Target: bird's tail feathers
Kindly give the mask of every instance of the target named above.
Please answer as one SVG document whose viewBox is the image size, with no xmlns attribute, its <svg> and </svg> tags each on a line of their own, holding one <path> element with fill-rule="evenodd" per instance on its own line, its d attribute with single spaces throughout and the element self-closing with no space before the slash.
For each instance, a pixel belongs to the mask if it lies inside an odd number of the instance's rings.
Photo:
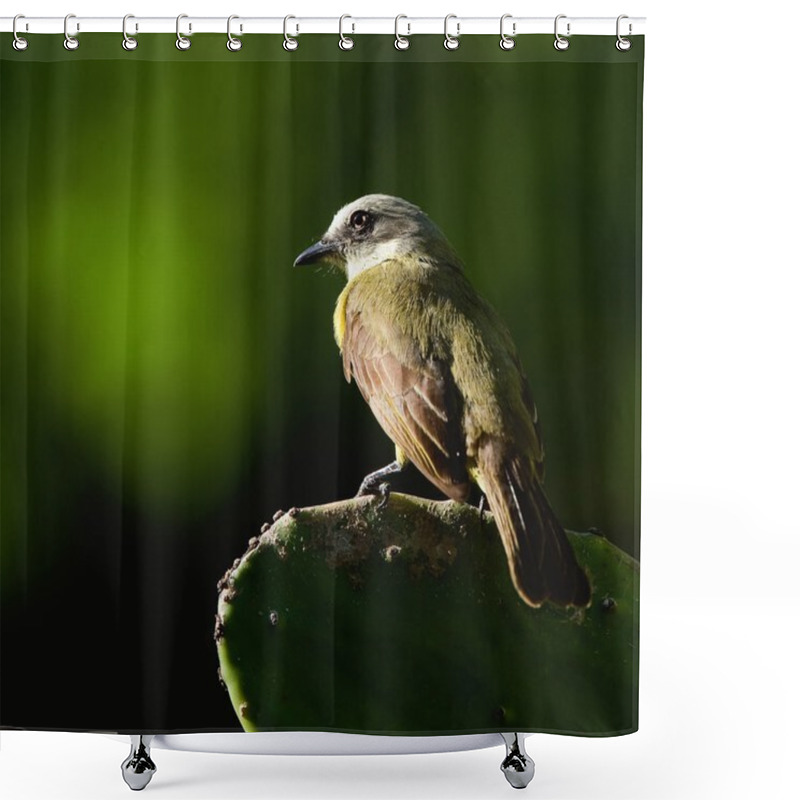
<svg viewBox="0 0 800 800">
<path fill-rule="evenodd" d="M 585 573 L 578 564 L 566 535 L 549 503 L 532 465 L 517 457 L 507 458 L 495 442 L 489 442 L 481 448 L 480 458 L 481 482 L 497 525 L 507 557 L 511 578 L 520 597 L 530 606 L 537 607 L 547 600 L 558 605 L 584 607 L 590 603 L 591 589 Z"/>
</svg>

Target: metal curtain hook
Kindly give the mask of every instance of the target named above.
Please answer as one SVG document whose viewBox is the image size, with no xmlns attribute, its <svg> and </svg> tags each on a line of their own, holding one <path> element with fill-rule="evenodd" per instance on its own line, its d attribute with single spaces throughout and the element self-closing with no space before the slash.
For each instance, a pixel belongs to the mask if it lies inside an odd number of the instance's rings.
<svg viewBox="0 0 800 800">
<path fill-rule="evenodd" d="M 138 40 L 128 35 L 127 30 L 127 20 L 136 18 L 132 14 L 128 14 L 123 17 L 122 26 L 122 35 L 123 33 L 122 47 L 127 51 L 132 51 L 138 47 Z M 138 23 L 135 27 L 138 32 Z"/>
<path fill-rule="evenodd" d="M 227 36 L 228 40 L 226 45 L 230 52 L 234 52 L 238 51 L 242 48 L 243 44 L 242 40 L 232 35 L 231 28 L 231 24 L 234 19 L 239 19 L 238 15 L 232 15 L 228 17 L 227 26 Z M 242 29 L 240 25 L 240 33 Z"/>
<path fill-rule="evenodd" d="M 555 17 L 554 30 L 555 39 L 554 44 L 555 49 L 561 51 L 568 50 L 570 43 L 568 39 L 561 36 L 558 29 L 559 25 L 559 20 L 568 18 L 565 14 L 560 14 Z M 567 26 L 567 35 L 570 36 L 570 24 L 568 21 Z"/>
<path fill-rule="evenodd" d="M 620 24 L 623 19 L 629 19 L 628 15 L 621 15 L 617 18 L 616 27 L 616 34 L 617 38 L 616 45 L 617 50 L 625 52 L 630 49 L 632 45 L 630 39 L 623 37 L 620 32 L 621 26 Z M 632 29 L 630 22 L 628 25 L 628 33 L 630 36 Z"/>
<path fill-rule="evenodd" d="M 191 41 L 189 38 L 182 36 L 180 28 L 181 20 L 188 18 L 188 14 L 179 14 L 176 19 L 176 48 L 182 51 L 188 50 L 191 46 Z M 189 25 L 189 31 L 191 34 L 191 22 Z"/>
<path fill-rule="evenodd" d="M 512 21 L 512 35 L 510 36 L 506 35 L 504 31 L 505 21 L 507 19 L 512 19 L 514 15 L 508 14 L 504 14 L 500 20 L 500 47 L 504 50 L 512 50 L 515 46 L 515 41 L 513 37 L 516 35 L 516 23 Z"/>
<path fill-rule="evenodd" d="M 448 32 L 448 26 L 449 20 L 454 19 L 458 20 L 457 15 L 453 14 L 449 14 L 445 17 L 444 24 L 444 47 L 448 50 L 454 50 L 458 48 L 460 43 L 458 37 L 460 34 L 460 22 L 456 21 L 456 32 L 455 37 Z"/>
<path fill-rule="evenodd" d="M 68 29 L 69 20 L 76 18 L 76 14 L 67 14 L 64 19 L 64 41 L 63 45 L 65 49 L 72 51 L 75 50 L 79 47 L 79 43 L 78 39 L 70 35 Z M 78 22 L 76 24 L 76 33 L 80 30 Z"/>
<path fill-rule="evenodd" d="M 291 37 L 288 33 L 288 24 L 289 20 L 296 20 L 296 16 L 288 15 L 284 19 L 283 29 L 284 39 L 283 46 L 286 51 L 293 51 L 297 49 L 299 45 L 298 39 Z M 296 33 L 299 33 L 299 25 L 296 24 Z"/>
<path fill-rule="evenodd" d="M 402 19 L 408 19 L 406 15 L 399 15 L 395 17 L 395 40 L 394 45 L 397 50 L 407 50 L 410 46 L 410 42 L 408 38 L 400 35 L 399 30 L 399 21 Z M 407 23 L 408 30 L 406 35 L 410 37 L 411 31 L 410 23 Z"/>
<path fill-rule="evenodd" d="M 355 44 L 354 40 L 350 37 L 344 35 L 343 30 L 343 24 L 346 19 L 353 19 L 349 14 L 345 14 L 340 17 L 339 24 L 339 47 L 343 50 L 352 50 Z M 351 32 L 355 32 L 355 24 L 351 22 Z"/>
<path fill-rule="evenodd" d="M 29 43 L 28 43 L 27 39 L 20 37 L 17 32 L 17 23 L 19 19 L 24 19 L 25 15 L 18 14 L 13 19 L 12 27 L 13 37 L 13 48 L 18 51 L 23 51 L 27 49 Z M 27 30 L 27 23 L 26 28 Z"/>
</svg>

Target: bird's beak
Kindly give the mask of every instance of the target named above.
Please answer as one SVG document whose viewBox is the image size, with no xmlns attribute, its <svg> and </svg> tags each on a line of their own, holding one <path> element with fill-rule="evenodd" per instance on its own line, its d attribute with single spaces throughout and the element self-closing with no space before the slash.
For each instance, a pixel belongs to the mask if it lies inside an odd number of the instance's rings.
<svg viewBox="0 0 800 800">
<path fill-rule="evenodd" d="M 327 241 L 323 239 L 308 248 L 298 255 L 294 262 L 294 267 L 314 264 L 331 256 L 340 257 L 340 251 L 338 246 L 335 242 Z"/>
</svg>

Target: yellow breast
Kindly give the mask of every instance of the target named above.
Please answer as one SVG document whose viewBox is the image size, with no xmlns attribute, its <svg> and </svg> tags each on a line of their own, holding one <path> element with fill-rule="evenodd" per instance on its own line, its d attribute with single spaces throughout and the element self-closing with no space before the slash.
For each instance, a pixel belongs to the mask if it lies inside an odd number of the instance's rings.
<svg viewBox="0 0 800 800">
<path fill-rule="evenodd" d="M 335 341 L 341 351 L 345 332 L 346 322 L 346 312 L 347 298 L 352 284 L 348 283 L 339 296 L 336 305 L 333 318 L 334 333 Z"/>
</svg>

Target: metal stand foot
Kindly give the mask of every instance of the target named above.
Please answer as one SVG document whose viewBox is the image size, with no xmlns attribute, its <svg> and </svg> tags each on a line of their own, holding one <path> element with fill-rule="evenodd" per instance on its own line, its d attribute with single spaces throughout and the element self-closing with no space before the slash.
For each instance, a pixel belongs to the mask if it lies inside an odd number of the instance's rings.
<svg viewBox="0 0 800 800">
<path fill-rule="evenodd" d="M 123 779 L 132 790 L 139 791 L 145 788 L 149 783 L 156 771 L 156 766 L 150 756 L 150 745 L 154 737 L 153 735 L 131 735 L 131 750 L 129 755 L 121 765 Z"/>
<path fill-rule="evenodd" d="M 524 789 L 534 777 L 535 767 L 533 760 L 527 754 L 524 747 L 524 736 L 516 733 L 501 733 L 505 743 L 507 754 L 501 765 L 501 769 L 510 785 L 515 789 Z"/>
</svg>

